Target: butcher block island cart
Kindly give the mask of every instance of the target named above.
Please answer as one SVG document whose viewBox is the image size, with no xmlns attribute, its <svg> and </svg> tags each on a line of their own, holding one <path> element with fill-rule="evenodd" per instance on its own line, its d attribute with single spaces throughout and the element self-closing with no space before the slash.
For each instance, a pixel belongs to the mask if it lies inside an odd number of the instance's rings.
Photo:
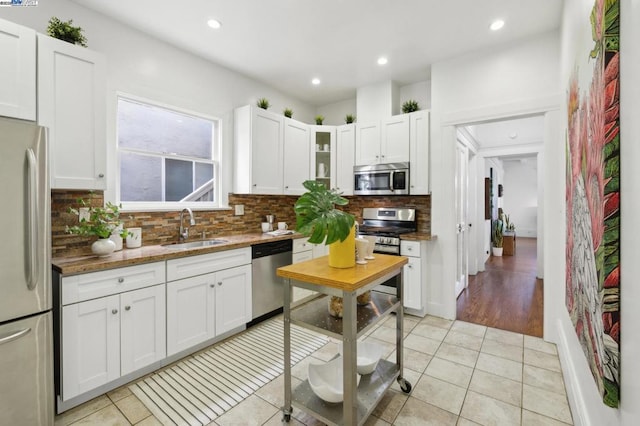
<svg viewBox="0 0 640 426">
<path fill-rule="evenodd" d="M 402 282 L 403 266 L 409 262 L 405 257 L 377 254 L 375 258 L 366 264 L 344 269 L 328 267 L 327 256 L 278 268 L 277 275 L 285 278 L 284 299 L 284 359 L 285 403 L 283 409 L 285 422 L 290 422 L 293 406 L 330 425 L 362 425 L 389 388 L 396 379 L 405 393 L 411 392 L 411 385 L 403 377 L 403 321 Z M 344 399 L 342 403 L 328 403 L 316 396 L 307 379 L 292 392 L 291 375 L 291 323 L 343 340 L 343 391 Z M 392 312 L 396 313 L 397 332 L 396 337 L 396 363 L 381 358 L 374 373 L 363 375 L 357 385 L 357 339 Z M 371 302 L 363 306 L 357 306 L 356 297 L 391 279 L 398 279 L 397 294 L 393 295 L 371 291 Z M 291 308 L 291 286 L 300 287 L 327 295 L 295 308 Z M 343 297 L 343 319 L 330 316 L 328 309 L 328 299 L 332 296 Z"/>
</svg>

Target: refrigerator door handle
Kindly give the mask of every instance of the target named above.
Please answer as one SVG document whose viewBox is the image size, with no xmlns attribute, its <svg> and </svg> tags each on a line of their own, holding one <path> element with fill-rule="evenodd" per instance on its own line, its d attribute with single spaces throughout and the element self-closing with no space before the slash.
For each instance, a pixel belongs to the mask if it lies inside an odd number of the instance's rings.
<svg viewBox="0 0 640 426">
<path fill-rule="evenodd" d="M 26 258 L 27 264 L 27 286 L 29 290 L 33 290 L 37 287 L 38 273 L 38 229 L 38 190 L 37 167 L 37 162 L 35 152 L 30 148 L 26 150 L 27 166 L 27 189 L 28 231 L 26 242 L 27 246 L 27 254 Z"/>
<path fill-rule="evenodd" d="M 20 338 L 24 336 L 30 332 L 32 328 L 28 328 L 4 337 L 0 336 L 0 345 L 11 342 L 12 341 Z"/>
</svg>

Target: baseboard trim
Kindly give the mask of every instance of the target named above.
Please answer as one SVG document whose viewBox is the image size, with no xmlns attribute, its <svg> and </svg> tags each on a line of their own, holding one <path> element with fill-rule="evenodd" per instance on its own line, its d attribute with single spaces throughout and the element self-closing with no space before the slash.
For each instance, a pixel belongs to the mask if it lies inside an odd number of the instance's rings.
<svg viewBox="0 0 640 426">
<path fill-rule="evenodd" d="M 565 328 L 562 326 L 562 322 L 559 318 L 556 323 L 557 329 L 557 333 L 559 341 L 557 346 L 558 348 L 568 399 L 572 414 L 574 426 L 592 426 L 587 413 L 585 398 L 577 379 L 579 376 L 575 365 L 569 353 L 569 343 Z"/>
</svg>

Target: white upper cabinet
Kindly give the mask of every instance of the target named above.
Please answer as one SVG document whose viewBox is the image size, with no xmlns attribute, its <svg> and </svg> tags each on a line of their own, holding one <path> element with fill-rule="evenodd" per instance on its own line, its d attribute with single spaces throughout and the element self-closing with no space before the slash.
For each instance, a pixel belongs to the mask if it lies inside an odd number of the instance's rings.
<svg viewBox="0 0 640 426">
<path fill-rule="evenodd" d="M 283 152 L 284 146 L 283 129 L 284 123 L 282 115 L 276 114 L 263 109 L 248 105 L 234 110 L 234 134 L 235 142 L 234 146 L 235 166 L 234 193 L 243 194 L 283 194 L 283 165 L 284 161 Z"/>
<path fill-rule="evenodd" d="M 316 155 L 314 155 L 311 168 L 312 170 L 312 178 L 318 182 L 323 184 L 330 189 L 335 187 L 336 175 L 336 159 L 337 155 L 336 146 L 336 130 L 334 126 L 320 125 L 310 125 L 311 133 L 312 152 Z"/>
<path fill-rule="evenodd" d="M 429 145 L 430 138 L 429 134 L 430 130 L 429 123 L 429 111 L 418 111 L 409 114 L 410 124 L 410 136 L 409 140 L 410 156 L 410 195 L 425 195 L 429 194 Z"/>
<path fill-rule="evenodd" d="M 284 187 L 283 193 L 286 195 L 300 195 L 307 191 L 303 187 L 303 182 L 310 179 L 311 171 L 312 155 L 309 125 L 289 118 L 284 118 Z"/>
<path fill-rule="evenodd" d="M 380 163 L 386 163 L 409 162 L 409 136 L 410 134 L 409 117 L 406 113 L 402 115 L 394 116 L 388 119 L 382 121 L 381 128 Z"/>
<path fill-rule="evenodd" d="M 409 161 L 409 118 L 407 114 L 395 116 L 375 123 L 356 124 L 356 134 L 355 165 L 368 165 Z"/>
<path fill-rule="evenodd" d="M 70 189 L 106 189 L 106 59 L 102 54 L 62 41 L 38 33 L 38 123 L 49 128 L 51 167 L 51 188 Z"/>
<path fill-rule="evenodd" d="M 355 138 L 356 128 L 355 124 L 348 124 L 337 127 L 336 132 L 337 137 L 336 144 L 336 173 L 335 188 L 344 195 L 353 195 L 354 185 L 354 180 L 353 167 L 355 164 Z"/>
<path fill-rule="evenodd" d="M 33 121 L 36 121 L 36 32 L 31 29 L 0 19 L 0 116 L 4 116 Z"/>
<path fill-rule="evenodd" d="M 380 122 L 375 122 L 377 123 L 356 124 L 356 136 L 355 159 L 355 165 L 368 165 L 380 163 L 380 141 L 381 137 L 380 128 Z"/>
</svg>

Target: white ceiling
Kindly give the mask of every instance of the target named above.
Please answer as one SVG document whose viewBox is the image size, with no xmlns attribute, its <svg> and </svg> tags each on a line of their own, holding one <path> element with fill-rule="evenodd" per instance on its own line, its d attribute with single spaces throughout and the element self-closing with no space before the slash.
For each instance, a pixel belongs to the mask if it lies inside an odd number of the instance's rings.
<svg viewBox="0 0 640 426">
<path fill-rule="evenodd" d="M 174 45 L 272 86 L 293 97 L 317 106 L 355 97 L 356 88 L 392 79 L 402 85 L 430 79 L 430 64 L 476 50 L 488 48 L 559 28 L 563 0 L 325 0 L 312 2 L 308 0 L 192 0 L 188 1 L 128 0 L 72 0 L 77 3 L 105 14 Z M 496 17 L 505 20 L 507 25 L 500 31 L 492 32 L 487 28 Z M 212 30 L 205 23 L 210 18 L 217 18 L 224 25 L 218 30 Z M 381 54 L 389 58 L 389 63 L 382 68 L 375 62 Z M 309 83 L 313 77 L 321 78 L 322 84 L 314 87 Z"/>
<path fill-rule="evenodd" d="M 512 147 L 517 145 L 532 144 L 539 144 L 543 142 L 544 122 L 544 115 L 531 116 L 533 117 L 513 119 L 466 126 L 467 131 L 472 135 L 478 144 L 480 149 L 503 147 Z"/>
</svg>

